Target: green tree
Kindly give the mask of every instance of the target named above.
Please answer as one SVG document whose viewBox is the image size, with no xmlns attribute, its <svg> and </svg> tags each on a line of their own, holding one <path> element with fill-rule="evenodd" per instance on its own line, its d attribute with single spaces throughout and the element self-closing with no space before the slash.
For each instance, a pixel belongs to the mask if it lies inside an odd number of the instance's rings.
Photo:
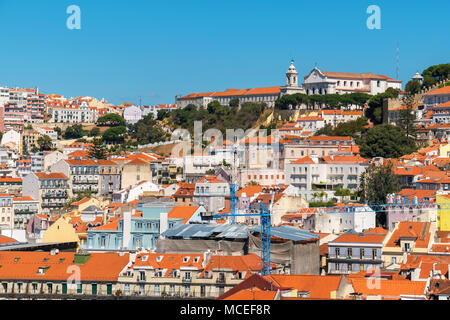
<svg viewBox="0 0 450 320">
<path fill-rule="evenodd" d="M 345 197 L 348 197 L 352 196 L 352 195 L 351 191 L 347 188 L 336 187 L 335 190 L 334 195 L 337 196 L 343 197 L 344 201 L 345 199 Z"/>
<path fill-rule="evenodd" d="M 112 127 L 103 132 L 102 137 L 103 140 L 108 143 L 122 143 L 124 142 L 126 137 L 127 137 L 127 128 L 124 126 L 118 126 L 116 127 Z"/>
<path fill-rule="evenodd" d="M 447 64 L 443 64 L 433 65 L 429 67 L 422 72 L 422 76 L 424 77 L 423 86 L 424 87 L 430 87 L 437 83 L 450 77 L 450 63 L 445 63 Z"/>
<path fill-rule="evenodd" d="M 60 127 L 56 126 L 55 128 L 54 126 L 54 130 L 57 134 L 59 138 L 60 137 L 62 136 L 62 129 Z"/>
<path fill-rule="evenodd" d="M 234 98 L 230 100 L 229 105 L 231 107 L 239 107 L 239 100 L 238 98 Z"/>
<path fill-rule="evenodd" d="M 37 143 L 39 147 L 39 151 L 48 151 L 52 150 L 53 146 L 51 138 L 47 135 L 42 135 L 44 136 L 40 136 L 37 140 Z"/>
<path fill-rule="evenodd" d="M 403 99 L 403 103 L 405 104 L 405 108 L 399 111 L 398 126 L 402 128 L 408 138 L 415 139 L 417 131 L 415 127 L 416 113 L 414 109 L 414 96 L 411 94 L 406 94 Z"/>
<path fill-rule="evenodd" d="M 81 138 L 84 136 L 88 135 L 88 131 L 83 129 L 82 125 L 77 124 L 67 128 L 64 132 L 63 137 L 65 139 L 76 139 Z"/>
<path fill-rule="evenodd" d="M 357 193 L 362 202 L 370 204 L 381 204 L 386 203 L 386 197 L 390 194 L 399 192 L 401 189 L 398 178 L 394 173 L 392 163 L 390 163 L 386 166 L 379 166 L 371 165 L 366 172 L 361 174 L 359 188 Z M 385 227 L 386 221 L 386 212 L 382 211 L 377 213 L 377 219 L 378 225 Z"/>
<path fill-rule="evenodd" d="M 405 132 L 400 128 L 396 126 L 385 124 L 374 127 L 368 130 L 364 137 L 360 139 L 356 139 L 356 143 L 359 144 L 361 156 L 365 158 L 381 157 L 386 158 L 397 158 L 416 151 L 417 147 L 413 140 L 406 136 Z"/>
<path fill-rule="evenodd" d="M 387 90 L 384 92 L 371 97 L 368 103 L 368 107 L 366 110 L 366 116 L 375 124 L 381 124 L 383 121 L 383 101 L 386 99 L 391 98 L 395 98 L 398 96 L 398 92 L 393 89 L 391 90 Z"/>
<path fill-rule="evenodd" d="M 103 160 L 107 159 L 107 153 L 106 149 L 101 140 L 102 139 L 96 138 L 94 138 L 93 141 L 94 146 L 93 146 L 92 150 L 89 151 L 89 157 L 97 159 L 103 159 Z"/>
<path fill-rule="evenodd" d="M 164 141 L 168 138 L 168 134 L 160 127 L 157 121 L 153 119 L 153 114 L 148 114 L 136 123 L 129 126 L 130 136 L 135 139 L 141 144 L 155 143 L 156 142 Z"/>
<path fill-rule="evenodd" d="M 100 129 L 97 127 L 95 127 L 91 129 L 89 133 L 89 136 L 93 137 L 100 136 L 101 132 L 100 134 Z"/>
<path fill-rule="evenodd" d="M 97 119 L 97 123 L 98 125 L 109 126 L 121 126 L 125 125 L 126 121 L 123 117 L 117 114 L 113 113 L 110 113 Z"/>
<path fill-rule="evenodd" d="M 405 87 L 405 91 L 409 94 L 414 95 L 420 92 L 422 88 L 422 84 L 417 79 L 413 79 L 408 82 Z"/>
<path fill-rule="evenodd" d="M 157 120 L 161 120 L 160 121 L 168 117 L 169 113 L 167 110 L 158 110 L 157 113 Z"/>
</svg>

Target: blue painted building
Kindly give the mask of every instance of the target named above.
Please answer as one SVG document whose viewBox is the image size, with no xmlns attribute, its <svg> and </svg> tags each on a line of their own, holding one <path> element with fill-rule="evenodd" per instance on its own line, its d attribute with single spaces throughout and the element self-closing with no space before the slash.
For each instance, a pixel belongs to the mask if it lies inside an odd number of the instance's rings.
<svg viewBox="0 0 450 320">
<path fill-rule="evenodd" d="M 88 230 L 87 239 L 84 249 L 89 250 L 117 250 L 124 249 L 135 250 L 139 248 L 152 249 L 156 247 L 156 242 L 159 238 L 161 232 L 183 223 L 184 219 L 173 219 L 167 218 L 168 214 L 176 204 L 172 201 L 159 201 L 148 203 L 139 203 L 138 208 L 139 213 L 124 212 L 124 216 L 102 226 L 94 228 Z M 163 219 L 161 223 L 161 216 Z"/>
<path fill-rule="evenodd" d="M 353 230 L 348 231 L 334 240 L 328 243 L 328 256 L 327 260 L 328 268 L 328 274 L 347 274 L 383 268 L 382 252 L 383 242 L 388 231 L 381 228 L 375 228 L 362 233 L 358 233 Z"/>
</svg>

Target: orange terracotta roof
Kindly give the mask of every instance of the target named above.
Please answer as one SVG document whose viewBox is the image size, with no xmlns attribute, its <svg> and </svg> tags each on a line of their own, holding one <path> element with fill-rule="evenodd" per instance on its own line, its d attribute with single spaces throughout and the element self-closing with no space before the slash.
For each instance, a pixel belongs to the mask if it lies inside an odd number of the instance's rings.
<svg viewBox="0 0 450 320">
<path fill-rule="evenodd" d="M 89 152 L 82 150 L 76 150 L 74 151 L 69 154 L 68 153 L 68 157 L 73 158 L 79 158 L 77 157 L 85 158 L 89 156 Z"/>
<path fill-rule="evenodd" d="M 237 197 L 242 197 L 245 192 L 246 197 L 253 197 L 255 194 L 260 193 L 262 192 L 263 188 L 262 186 L 258 185 L 249 185 L 237 191 Z"/>
<path fill-rule="evenodd" d="M 18 242 L 18 241 L 12 238 L 6 236 L 0 235 L 0 245 L 2 244 L 13 243 Z"/>
<path fill-rule="evenodd" d="M 33 173 L 40 179 L 68 179 L 67 176 L 62 173 L 56 172 L 50 173 L 40 172 L 36 172 L 38 173 Z"/>
<path fill-rule="evenodd" d="M 127 165 L 147 165 L 151 164 L 149 162 L 139 158 L 136 158 L 124 164 Z"/>
<path fill-rule="evenodd" d="M 387 234 L 389 231 L 381 227 L 377 227 L 369 229 L 363 232 L 366 234 Z"/>
<path fill-rule="evenodd" d="M 188 222 L 197 211 L 200 207 L 201 206 L 176 206 L 168 213 L 168 218 L 172 218 L 176 219 L 180 218 L 184 219 L 184 224 L 188 223 Z"/>
<path fill-rule="evenodd" d="M 365 296 L 376 296 L 380 295 L 380 296 L 388 298 L 399 299 L 401 295 L 413 295 L 420 296 L 425 294 L 426 285 L 426 281 L 395 280 L 386 280 L 382 279 L 377 282 L 377 285 L 368 285 L 367 279 L 350 279 L 355 292 L 363 294 Z"/>
<path fill-rule="evenodd" d="M 118 165 L 117 163 L 111 160 L 107 160 L 99 159 L 98 161 L 97 159 L 97 164 L 100 165 L 107 166 L 105 165 L 110 166 Z"/>
<path fill-rule="evenodd" d="M 215 175 L 205 175 L 205 176 L 201 178 L 198 182 L 199 183 L 225 183 L 224 181 L 217 179 L 217 176 Z"/>
<path fill-rule="evenodd" d="M 344 234 L 340 236 L 331 242 L 330 243 L 338 242 L 347 243 L 365 243 L 382 244 L 384 239 L 386 235 L 385 234 L 381 235 L 361 233 L 360 233 L 358 234 Z"/>
<path fill-rule="evenodd" d="M 87 197 L 84 198 L 76 202 L 72 203 L 72 206 L 78 206 L 91 200 L 93 198 Z"/>
<path fill-rule="evenodd" d="M 425 93 L 425 95 L 429 95 L 444 94 L 450 94 L 450 86 L 446 86 L 444 87 L 429 91 L 430 92 Z"/>
<path fill-rule="evenodd" d="M 13 201 L 35 201 L 35 199 L 33 197 L 29 196 L 23 196 L 21 197 L 13 197 Z"/>
<path fill-rule="evenodd" d="M 2 251 L 0 253 L 0 279 L 29 280 L 50 280 L 67 281 L 67 273 L 68 267 L 74 264 L 74 252 L 60 252 L 52 256 L 50 252 Z M 89 259 L 83 264 L 76 264 L 79 268 L 80 281 L 117 281 L 119 273 L 129 262 L 129 258 L 127 254 L 120 256 L 116 253 L 90 253 Z M 38 268 L 49 268 L 42 274 L 38 273 Z"/>
<path fill-rule="evenodd" d="M 245 301 L 254 300 L 274 300 L 276 296 L 277 292 L 278 291 L 268 291 L 262 290 L 256 287 L 255 287 L 248 289 L 244 289 L 232 294 L 225 298 L 223 299 L 226 300 L 247 300 Z"/>
<path fill-rule="evenodd" d="M 323 160 L 328 163 L 337 163 L 364 164 L 368 164 L 368 160 L 362 157 L 358 154 L 359 155 L 345 156 L 325 156 L 324 155 Z"/>
<path fill-rule="evenodd" d="M 321 117 L 315 116 L 307 116 L 305 117 L 300 118 L 296 121 L 300 122 L 307 121 L 321 121 L 325 120 Z"/>
<path fill-rule="evenodd" d="M 298 159 L 294 161 L 291 161 L 291 164 L 315 164 L 315 163 L 309 156 L 305 156 L 305 157 Z"/>
<path fill-rule="evenodd" d="M 403 222 L 399 222 L 389 239 L 385 246 L 386 247 L 400 247 L 400 239 L 405 237 L 408 238 L 415 238 L 415 248 L 427 248 L 431 237 L 430 228 L 430 224 L 423 222 L 413 222 L 405 221 Z M 424 232 L 424 236 L 422 238 L 422 231 Z"/>
<path fill-rule="evenodd" d="M 112 221 L 101 226 L 99 226 L 91 229 L 96 231 L 99 230 L 118 230 L 118 225 L 119 219 L 116 219 Z"/>
<path fill-rule="evenodd" d="M 205 271 L 210 271 L 220 269 L 230 269 L 233 271 L 259 271 L 261 267 L 261 262 L 259 257 L 255 254 L 250 254 L 246 255 L 239 256 L 219 255 L 212 255 L 208 264 L 205 268 Z"/>
<path fill-rule="evenodd" d="M 71 166 L 96 166 L 97 164 L 95 161 L 91 160 L 82 160 L 66 159 L 65 161 Z"/>
<path fill-rule="evenodd" d="M 329 275 L 325 276 L 317 275 L 287 275 L 272 274 L 264 276 L 265 279 L 274 283 L 274 285 L 281 287 L 295 289 L 299 291 L 305 292 L 309 292 L 309 298 L 327 299 L 331 299 L 331 292 L 337 290 L 341 281 L 341 276 L 335 276 Z"/>
</svg>

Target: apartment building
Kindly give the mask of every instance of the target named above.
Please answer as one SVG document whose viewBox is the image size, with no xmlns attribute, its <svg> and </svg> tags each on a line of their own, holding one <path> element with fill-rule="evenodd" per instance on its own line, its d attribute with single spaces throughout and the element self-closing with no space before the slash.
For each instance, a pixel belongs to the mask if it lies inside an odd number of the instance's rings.
<svg viewBox="0 0 450 320">
<path fill-rule="evenodd" d="M 119 165 L 115 162 L 111 160 L 97 160 L 99 177 L 99 194 L 104 196 L 107 195 L 112 195 L 113 192 L 121 189 L 121 169 Z"/>
<path fill-rule="evenodd" d="M 52 173 L 36 172 L 28 175 L 23 178 L 23 185 L 22 196 L 29 196 L 39 201 L 39 212 L 48 214 L 54 212 L 59 213 L 63 207 L 70 195 L 69 180 L 65 174 L 57 172 Z"/>
<path fill-rule="evenodd" d="M 143 296 L 168 297 L 216 298 L 251 275 L 259 272 L 261 267 L 259 257 L 254 254 L 239 256 L 215 255 L 209 251 L 202 254 L 196 253 L 138 253 L 130 266 L 121 273 L 119 280 L 123 286 L 123 295 L 130 295 L 135 294 Z"/>
<path fill-rule="evenodd" d="M 307 200 L 314 200 L 317 192 L 323 191 L 328 199 L 334 198 L 334 191 L 338 188 L 346 188 L 355 191 L 359 185 L 359 177 L 368 168 L 368 161 L 360 156 L 331 156 L 320 157 L 306 156 L 296 160 L 286 165 L 286 183 L 290 184 L 299 189 L 300 195 Z"/>
<path fill-rule="evenodd" d="M 13 229 L 14 227 L 14 216 L 13 199 L 13 195 L 9 194 L 0 194 L 0 225 L 9 229 Z"/>
<path fill-rule="evenodd" d="M 38 213 L 39 201 L 29 196 L 25 196 L 21 197 L 13 197 L 14 221 L 14 229 L 26 229 L 26 226 L 30 218 L 34 215 Z"/>
<path fill-rule="evenodd" d="M 382 254 L 383 242 L 388 232 L 388 231 L 381 228 L 375 228 L 359 233 L 352 230 L 345 233 L 335 239 L 335 240 L 328 242 L 328 256 L 327 260 L 328 268 L 328 274 L 345 274 L 381 269 L 383 266 Z"/>
<path fill-rule="evenodd" d="M 16 296 L 37 297 L 44 295 L 56 297 L 60 295 L 86 295 L 99 296 L 116 294 L 121 288 L 117 281 L 120 273 L 129 263 L 128 254 L 108 253 L 93 253 L 85 254 L 70 252 L 60 252 L 56 249 L 50 252 L 6 251 L 0 251 L 0 259 L 2 263 L 0 270 L 0 296 L 6 296 L 11 293 Z"/>
<path fill-rule="evenodd" d="M 92 160 L 84 160 L 62 159 L 50 167 L 50 172 L 59 172 L 65 174 L 69 178 L 69 182 L 72 194 L 74 194 L 88 190 L 95 194 L 99 194 L 99 186 L 100 182 L 99 177 L 99 168 L 98 163 Z"/>
<path fill-rule="evenodd" d="M 227 181 L 222 180 L 215 175 L 206 175 L 195 184 L 194 198 L 193 199 L 194 204 L 203 206 L 210 212 L 217 212 L 225 207 L 225 196 L 230 195 L 230 186 Z"/>
</svg>

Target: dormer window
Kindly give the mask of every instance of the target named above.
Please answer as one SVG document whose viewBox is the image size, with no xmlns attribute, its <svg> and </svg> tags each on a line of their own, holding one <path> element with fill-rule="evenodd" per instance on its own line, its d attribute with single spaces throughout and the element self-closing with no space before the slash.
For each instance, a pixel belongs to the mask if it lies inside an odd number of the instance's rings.
<svg viewBox="0 0 450 320">
<path fill-rule="evenodd" d="M 194 263 L 197 263 L 199 261 L 199 257 L 195 257 L 193 260 Z"/>
<path fill-rule="evenodd" d="M 183 258 L 183 263 L 187 263 L 189 261 L 190 257 L 188 256 L 187 256 Z"/>
<path fill-rule="evenodd" d="M 142 259 L 142 261 L 147 261 L 148 260 L 148 256 L 143 256 Z"/>
<path fill-rule="evenodd" d="M 156 259 L 157 262 L 161 262 L 163 258 L 163 256 L 158 256 Z"/>
</svg>

